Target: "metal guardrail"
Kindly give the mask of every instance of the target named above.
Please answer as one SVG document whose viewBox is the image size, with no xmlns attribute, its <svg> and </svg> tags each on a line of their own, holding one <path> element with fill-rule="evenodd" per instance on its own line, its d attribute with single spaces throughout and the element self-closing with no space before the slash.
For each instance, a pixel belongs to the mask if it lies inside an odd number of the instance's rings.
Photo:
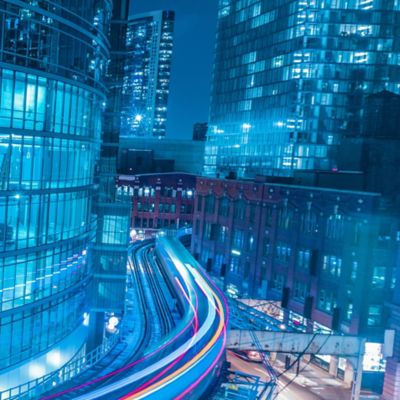
<svg viewBox="0 0 400 400">
<path fill-rule="evenodd" d="M 222 385 L 225 389 L 225 393 L 221 396 L 216 397 L 214 400 L 272 400 L 275 393 L 276 386 L 276 382 L 262 382 L 260 377 L 252 375 L 250 375 L 240 371 L 235 371 L 232 380 Z"/>
<path fill-rule="evenodd" d="M 273 395 L 277 385 L 277 381 L 276 374 L 270 362 L 269 361 L 269 357 L 266 355 L 256 334 L 252 330 L 251 335 L 256 345 L 257 350 L 261 355 L 262 359 L 262 363 L 264 367 L 270 378 L 270 381 L 266 383 L 260 394 L 259 398 L 271 399 Z"/>
<path fill-rule="evenodd" d="M 43 393 L 52 389 L 57 386 L 70 380 L 79 374 L 85 371 L 93 366 L 103 358 L 118 342 L 120 338 L 120 334 L 119 332 L 104 341 L 102 345 L 99 346 L 87 354 L 82 356 L 81 355 L 82 349 L 78 351 L 77 355 L 71 360 L 59 369 L 49 374 L 4 391 L 0 392 L 0 400 L 25 400 L 37 398 Z"/>
<path fill-rule="evenodd" d="M 233 316 L 231 320 L 231 325 L 239 329 L 254 329 L 263 330 L 265 329 L 279 331 L 289 329 L 287 330 L 293 330 L 285 326 L 279 319 L 272 317 L 265 313 L 236 299 L 228 297 L 228 301 L 229 307 Z M 239 317 L 241 318 L 235 318 L 235 316 Z"/>
<path fill-rule="evenodd" d="M 192 233 L 192 227 L 190 226 L 186 226 L 178 229 L 159 229 L 156 234 L 156 238 L 161 237 L 177 237 L 178 239 L 184 236 L 191 235 Z"/>
</svg>

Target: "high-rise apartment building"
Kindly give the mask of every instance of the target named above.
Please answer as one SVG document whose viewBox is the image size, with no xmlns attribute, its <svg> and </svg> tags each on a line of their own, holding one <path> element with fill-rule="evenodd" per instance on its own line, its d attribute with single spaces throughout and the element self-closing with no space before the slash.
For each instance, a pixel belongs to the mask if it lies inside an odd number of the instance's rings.
<svg viewBox="0 0 400 400">
<path fill-rule="evenodd" d="M 107 35 L 112 6 L 111 0 L 70 0 L 65 3 L 27 0 L 22 2 L 4 0 L 0 2 L 0 140 L 0 369 L 0 391 L 40 377 L 55 370 L 84 351 L 87 336 L 88 314 L 87 289 L 91 279 L 90 244 L 95 234 L 95 222 L 91 215 L 94 186 L 94 172 L 95 162 L 99 155 L 102 120 L 101 114 L 106 100 L 103 78 L 109 54 Z"/>
<path fill-rule="evenodd" d="M 400 15 L 400 5 L 394 0 L 220 0 L 216 52 L 208 140 L 205 158 L 205 174 L 210 175 L 235 173 L 240 177 L 249 177 L 258 174 L 290 176 L 295 169 L 328 169 L 336 167 L 334 150 L 343 135 L 350 136 L 359 134 L 364 100 L 367 95 L 384 90 L 400 93 L 399 43 L 400 35 L 396 25 Z"/>
<path fill-rule="evenodd" d="M 173 42 L 174 14 L 172 11 L 157 11 L 144 14 L 136 15 L 129 19 L 126 43 L 126 55 L 121 114 L 121 136 L 166 136 L 167 110 L 171 69 Z"/>
</svg>

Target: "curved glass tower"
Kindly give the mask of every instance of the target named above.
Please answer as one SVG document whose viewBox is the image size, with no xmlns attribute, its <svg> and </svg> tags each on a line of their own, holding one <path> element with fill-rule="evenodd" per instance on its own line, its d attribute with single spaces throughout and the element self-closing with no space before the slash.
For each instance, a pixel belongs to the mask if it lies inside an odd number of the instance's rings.
<svg viewBox="0 0 400 400">
<path fill-rule="evenodd" d="M 41 357 L 81 329 L 86 311 L 86 289 L 91 276 L 90 262 L 87 258 L 87 250 L 95 232 L 95 224 L 91 217 L 91 205 L 94 192 L 94 166 L 99 154 L 101 131 L 101 115 L 105 102 L 105 90 L 102 81 L 109 55 L 107 35 L 112 6 L 110 0 L 25 0 L 2 0 L 0 4 L 0 280 L 0 391 L 7 388 L 2 385 L 14 385 L 13 381 L 6 382 L 5 373 Z M 34 379 L 47 372 L 46 365 L 31 366 L 23 378 Z M 54 368 L 67 361 L 61 353 L 52 357 L 51 362 Z M 71 354 L 80 350 L 86 338 L 80 335 Z"/>
</svg>

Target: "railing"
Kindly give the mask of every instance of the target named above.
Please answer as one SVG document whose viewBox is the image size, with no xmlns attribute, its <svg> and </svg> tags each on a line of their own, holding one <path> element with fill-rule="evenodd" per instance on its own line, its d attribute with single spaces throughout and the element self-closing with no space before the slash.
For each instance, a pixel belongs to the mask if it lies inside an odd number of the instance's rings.
<svg viewBox="0 0 400 400">
<path fill-rule="evenodd" d="M 57 386 L 70 380 L 79 374 L 92 367 L 104 357 L 118 342 L 120 338 L 119 332 L 104 340 L 102 344 L 87 354 L 82 356 L 81 354 L 83 349 L 80 350 L 75 357 L 59 369 L 51 373 L 7 390 L 0 393 L 0 400 L 26 400 L 39 397 L 43 393 L 52 389 Z"/>
<path fill-rule="evenodd" d="M 251 335 L 256 346 L 257 350 L 261 355 L 263 365 L 270 378 L 270 381 L 265 383 L 265 386 L 259 394 L 259 398 L 264 398 L 268 400 L 272 399 L 275 389 L 277 385 L 277 381 L 276 374 L 267 356 L 262 347 L 256 334 L 252 330 Z"/>
<path fill-rule="evenodd" d="M 172 237 L 177 237 L 178 239 L 184 236 L 191 235 L 192 233 L 192 227 L 190 226 L 185 226 L 178 229 L 162 229 L 162 228 L 157 231 L 156 237 L 165 237 L 163 236 Z"/>
<path fill-rule="evenodd" d="M 231 321 L 231 325 L 239 329 L 256 329 L 263 330 L 265 329 L 278 331 L 283 329 L 283 325 L 281 321 L 262 312 L 253 307 L 248 305 L 240 300 L 228 297 L 228 302 L 231 312 L 233 316 Z M 235 318 L 236 315 L 240 316 L 242 320 L 239 320 Z"/>
<path fill-rule="evenodd" d="M 272 400 L 274 395 L 276 385 L 273 381 L 266 383 L 261 381 L 261 378 L 257 376 L 244 373 L 240 371 L 233 371 L 234 376 L 230 381 L 222 385 L 225 389 L 225 394 L 215 397 L 215 400 Z"/>
</svg>

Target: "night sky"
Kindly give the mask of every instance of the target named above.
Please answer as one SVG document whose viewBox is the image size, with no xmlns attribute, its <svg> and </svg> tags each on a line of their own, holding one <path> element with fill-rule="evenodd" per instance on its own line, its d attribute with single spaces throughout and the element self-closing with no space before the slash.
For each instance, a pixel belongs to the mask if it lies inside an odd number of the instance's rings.
<svg viewBox="0 0 400 400">
<path fill-rule="evenodd" d="M 131 0 L 131 14 L 163 9 L 176 11 L 176 16 L 174 38 L 174 49 L 168 115 L 167 137 L 183 138 L 190 139 L 192 134 L 192 127 L 195 122 L 207 122 L 208 118 L 214 48 L 218 0 Z"/>
</svg>

